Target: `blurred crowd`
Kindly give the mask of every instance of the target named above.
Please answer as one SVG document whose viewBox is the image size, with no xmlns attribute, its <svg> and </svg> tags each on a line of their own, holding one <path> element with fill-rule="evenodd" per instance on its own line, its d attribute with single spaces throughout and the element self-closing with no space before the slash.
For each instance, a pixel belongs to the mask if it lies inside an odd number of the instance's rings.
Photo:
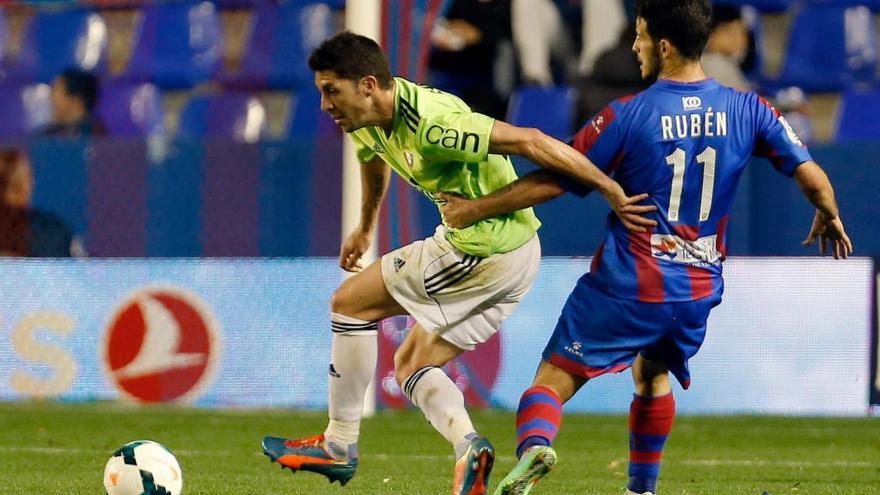
<svg viewBox="0 0 880 495">
<path fill-rule="evenodd" d="M 563 85 L 574 87 L 578 94 L 572 125 L 574 130 L 613 99 L 640 91 L 652 83 L 641 79 L 638 64 L 631 50 L 635 33 L 634 0 L 454 0 L 443 18 L 438 21 L 432 34 L 433 47 L 430 59 L 430 84 L 457 94 L 477 110 L 499 118 L 505 117 L 511 95 L 515 89 L 525 86 L 551 87 Z M 755 73 L 757 54 L 756 40 L 739 5 L 715 3 L 713 9 L 713 31 L 702 60 L 706 73 L 723 84 L 743 90 L 759 90 L 748 75 Z M 766 95 L 783 111 L 803 139 L 809 143 L 812 136 L 808 100 L 800 88 L 786 86 Z"/>
</svg>

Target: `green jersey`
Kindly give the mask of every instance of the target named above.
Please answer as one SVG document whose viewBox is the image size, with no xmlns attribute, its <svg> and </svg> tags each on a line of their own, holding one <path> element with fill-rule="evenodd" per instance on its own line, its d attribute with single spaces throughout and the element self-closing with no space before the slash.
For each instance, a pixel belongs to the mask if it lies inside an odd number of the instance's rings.
<svg viewBox="0 0 880 495">
<path fill-rule="evenodd" d="M 436 89 L 420 86 L 401 78 L 395 78 L 394 113 L 391 134 L 387 135 L 381 127 L 365 127 L 349 133 L 357 147 L 360 162 L 368 162 L 378 155 L 382 159 L 402 177 L 438 205 L 436 194 L 442 192 L 455 194 L 471 199 L 484 196 L 516 180 L 517 176 L 508 157 L 489 153 L 489 140 L 495 119 L 474 112 L 459 98 Z M 482 220 L 464 229 L 448 229 L 447 238 L 452 244 L 465 253 L 483 257 L 516 249 L 534 236 L 540 224 L 532 209 L 528 208 L 516 212 Z"/>
</svg>

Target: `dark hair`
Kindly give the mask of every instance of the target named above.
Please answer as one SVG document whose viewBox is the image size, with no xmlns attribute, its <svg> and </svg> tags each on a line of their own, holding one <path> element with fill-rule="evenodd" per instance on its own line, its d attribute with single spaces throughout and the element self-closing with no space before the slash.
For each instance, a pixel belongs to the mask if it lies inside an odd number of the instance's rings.
<svg viewBox="0 0 880 495">
<path fill-rule="evenodd" d="M 662 39 L 666 39 L 675 46 L 684 58 L 694 60 L 699 59 L 708 39 L 711 27 L 711 17 L 712 9 L 708 0 L 637 0 L 636 9 L 636 15 L 646 21 L 648 33 L 652 39 L 658 42 Z"/>
<path fill-rule="evenodd" d="M 60 77 L 64 80 L 66 91 L 68 95 L 81 98 L 87 111 L 91 113 L 95 107 L 99 93 L 99 86 L 97 78 L 92 74 L 86 71 L 76 68 L 69 68 L 60 73 Z"/>
<path fill-rule="evenodd" d="M 740 20 L 742 19 L 742 13 L 740 7 L 736 5 L 720 3 L 722 4 L 713 4 L 712 11 L 712 21 L 711 26 L 713 30 L 720 25 Z"/>
<path fill-rule="evenodd" d="M 364 77 L 371 75 L 377 79 L 381 87 L 390 88 L 392 79 L 388 61 L 381 48 L 374 40 L 348 31 L 344 31 L 326 40 L 311 53 L 308 62 L 312 71 L 333 71 L 341 78 L 357 81 Z"/>
</svg>

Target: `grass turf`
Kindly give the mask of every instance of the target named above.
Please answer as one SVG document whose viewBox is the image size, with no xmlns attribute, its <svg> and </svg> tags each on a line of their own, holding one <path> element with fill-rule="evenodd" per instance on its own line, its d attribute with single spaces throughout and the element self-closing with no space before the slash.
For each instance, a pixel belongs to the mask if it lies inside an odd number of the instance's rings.
<svg viewBox="0 0 880 495">
<path fill-rule="evenodd" d="M 168 407 L 138 407 L 115 404 L 0 403 L 0 492 L 7 494 L 102 494 L 102 470 L 109 454 L 123 443 L 137 439 L 150 439 L 163 443 L 175 452 L 184 470 L 185 495 L 308 494 L 370 495 L 375 494 L 450 494 L 453 461 L 450 447 L 425 421 L 418 411 L 382 412 L 362 425 L 361 462 L 357 476 L 343 488 L 311 473 L 292 474 L 269 463 L 258 447 L 263 435 L 304 436 L 320 432 L 326 422 L 324 413 L 274 410 L 223 411 Z M 665 452 L 660 488 L 662 494 L 713 495 L 880 494 L 880 424 L 873 418 L 796 418 L 750 417 L 678 417 Z M 533 490 L 534 495 L 622 494 L 626 479 L 628 433 L 625 416 L 567 416 L 556 445 L 559 455 L 558 467 Z M 514 465 L 513 413 L 488 410 L 473 413 L 474 425 L 494 442 L 497 453 L 491 488 Z"/>
</svg>

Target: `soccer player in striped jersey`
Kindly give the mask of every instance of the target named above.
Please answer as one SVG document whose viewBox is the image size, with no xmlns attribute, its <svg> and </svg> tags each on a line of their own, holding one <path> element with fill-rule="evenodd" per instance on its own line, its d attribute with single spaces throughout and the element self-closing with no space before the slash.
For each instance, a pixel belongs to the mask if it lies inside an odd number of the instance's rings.
<svg viewBox="0 0 880 495">
<path fill-rule="evenodd" d="M 295 440 L 267 436 L 263 442 L 264 452 L 272 459 L 293 470 L 315 471 L 344 484 L 351 480 L 357 466 L 357 442 L 365 392 L 376 368 L 378 320 L 393 315 L 411 314 L 417 322 L 394 356 L 396 377 L 403 393 L 422 410 L 431 424 L 452 444 L 455 454 L 453 494 L 485 494 L 494 457 L 492 445 L 475 431 L 464 405 L 462 393 L 440 368 L 453 358 L 489 339 L 529 289 L 540 264 L 540 247 L 536 232 L 540 224 L 530 208 L 485 219 L 461 229 L 440 225 L 433 236 L 383 255 L 381 260 L 361 270 L 360 258 L 368 247 L 389 178 L 389 167 L 438 204 L 437 194 L 445 192 L 471 198 L 480 197 L 513 182 L 517 178 L 507 154 L 517 154 L 602 192 L 626 226 L 641 231 L 655 223 L 640 216 L 654 207 L 634 205 L 644 196 L 627 197 L 620 186 L 572 148 L 533 129 L 519 128 L 471 111 L 463 101 L 452 95 L 391 76 L 387 60 L 374 40 L 346 32 L 325 41 L 308 60 L 322 98 L 322 107 L 355 142 L 362 165 L 363 199 L 360 225 L 341 245 L 340 266 L 356 273 L 338 288 L 331 300 L 332 345 L 329 384 L 329 424 L 323 434 Z"/>
<path fill-rule="evenodd" d="M 659 80 L 644 92 L 616 100 L 585 125 L 573 138 L 573 146 L 615 179 L 628 191 L 648 192 L 657 225 L 644 232 L 628 231 L 615 217 L 608 216 L 606 237 L 596 252 L 589 272 L 579 280 L 563 309 L 554 332 L 545 349 L 532 387 L 522 395 L 516 419 L 519 463 L 501 483 L 496 494 L 527 494 L 555 463 L 557 455 L 551 446 L 561 423 L 562 406 L 589 378 L 631 368 L 636 392 L 630 410 L 629 494 L 655 494 L 662 450 L 673 423 L 675 404 L 668 377 L 670 371 L 686 390 L 690 381 L 688 361 L 702 345 L 709 311 L 720 302 L 723 289 L 722 262 L 726 254 L 728 220 L 738 179 L 752 156 L 766 157 L 781 174 L 792 176 L 817 210 L 806 243 L 818 240 L 823 254 L 829 246 L 835 258 L 845 258 L 852 252 L 828 178 L 780 113 L 758 95 L 727 88 L 706 77 L 699 61 L 709 33 L 711 9 L 708 0 L 638 0 L 636 36 L 633 49 L 645 78 L 657 75 Z M 562 195 L 566 188 L 582 195 L 588 190 L 541 170 L 483 198 L 470 201 L 443 194 L 448 203 L 442 210 L 449 226 L 463 227 L 486 215 L 500 215 Z"/>
</svg>

